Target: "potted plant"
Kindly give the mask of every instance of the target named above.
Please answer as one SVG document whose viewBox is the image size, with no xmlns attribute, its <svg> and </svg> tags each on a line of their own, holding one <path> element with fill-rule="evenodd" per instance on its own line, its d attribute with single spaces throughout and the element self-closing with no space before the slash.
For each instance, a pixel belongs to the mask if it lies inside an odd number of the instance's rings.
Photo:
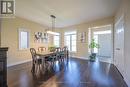
<svg viewBox="0 0 130 87">
<path fill-rule="evenodd" d="M 90 60 L 91 61 L 95 61 L 96 59 L 96 53 L 93 52 L 94 48 L 100 48 L 100 45 L 94 41 L 96 40 L 94 39 L 92 39 L 91 44 L 90 42 L 89 48 L 91 48 L 91 55 L 89 56 Z"/>
</svg>

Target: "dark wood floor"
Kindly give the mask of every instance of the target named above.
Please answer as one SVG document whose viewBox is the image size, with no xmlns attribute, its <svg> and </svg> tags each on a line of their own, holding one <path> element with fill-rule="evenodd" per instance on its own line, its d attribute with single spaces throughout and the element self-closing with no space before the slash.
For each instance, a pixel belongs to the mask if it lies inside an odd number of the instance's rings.
<svg viewBox="0 0 130 87">
<path fill-rule="evenodd" d="M 44 71 L 43 70 L 39 70 L 40 73 L 31 73 L 31 66 L 32 68 L 31 62 L 15 66 L 8 68 L 8 87 L 127 87 L 126 84 L 121 76 L 115 67 L 116 66 L 107 63 L 99 62 L 90 62 L 86 60 L 77 59 L 71 58 L 68 63 L 66 62 L 59 64 L 58 65 L 58 62 L 54 68 L 49 68 L 48 70 Z"/>
</svg>

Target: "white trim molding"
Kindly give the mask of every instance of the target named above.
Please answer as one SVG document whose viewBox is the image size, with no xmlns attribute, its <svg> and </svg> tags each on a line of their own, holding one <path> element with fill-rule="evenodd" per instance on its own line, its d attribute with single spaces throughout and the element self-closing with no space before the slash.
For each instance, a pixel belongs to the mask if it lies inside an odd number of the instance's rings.
<svg viewBox="0 0 130 87">
<path fill-rule="evenodd" d="M 124 78 L 125 81 L 128 87 L 130 87 L 130 83 L 129 83 L 128 79 Z"/>
<path fill-rule="evenodd" d="M 130 87 L 130 81 L 126 75 L 124 75 L 124 80 L 126 83 L 128 87 Z"/>
<path fill-rule="evenodd" d="M 27 59 L 29 60 L 26 60 L 18 62 L 11 64 L 7 64 L 7 67 L 15 66 L 16 65 L 28 62 L 32 61 L 32 59 Z"/>
<path fill-rule="evenodd" d="M 87 57 L 83 57 L 75 56 L 71 56 L 69 57 L 80 59 L 89 60 L 89 58 Z M 104 59 L 105 60 L 101 59 L 98 59 L 98 61 L 104 62 L 108 63 L 113 64 L 112 62 Z"/>
<path fill-rule="evenodd" d="M 85 57 L 81 57 L 75 56 L 71 56 L 69 57 L 80 59 L 89 60 L 89 58 Z"/>
</svg>

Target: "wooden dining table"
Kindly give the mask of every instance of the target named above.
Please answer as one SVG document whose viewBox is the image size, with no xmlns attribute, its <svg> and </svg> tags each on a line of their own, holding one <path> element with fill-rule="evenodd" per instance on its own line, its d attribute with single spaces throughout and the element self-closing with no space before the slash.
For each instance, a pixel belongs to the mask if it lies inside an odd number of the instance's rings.
<svg viewBox="0 0 130 87">
<path fill-rule="evenodd" d="M 47 58 L 47 56 L 55 55 L 57 53 L 55 52 L 48 52 L 50 51 L 41 52 L 37 51 L 36 54 L 36 56 L 39 56 L 39 59 L 42 59 L 42 63 L 41 63 L 44 68 L 45 66 L 45 58 Z M 33 72 L 35 72 L 35 68 L 36 68 L 34 63 L 33 62 L 32 71 Z"/>
<path fill-rule="evenodd" d="M 58 53 L 60 52 L 53 52 L 47 51 L 41 52 L 37 51 L 36 54 L 36 55 L 41 57 L 42 59 L 43 57 L 43 61 L 45 57 L 49 56 L 53 56 L 54 54 L 54 56 Z M 68 60 L 69 57 L 69 53 L 70 52 L 66 51 L 66 56 Z"/>
<path fill-rule="evenodd" d="M 47 51 L 41 52 L 37 51 L 36 54 L 36 55 L 44 57 L 53 55 L 58 53 L 60 52 L 51 52 Z M 66 53 L 68 58 L 68 54 L 69 54 L 67 50 Z"/>
<path fill-rule="evenodd" d="M 46 51 L 44 52 L 36 52 L 36 55 L 39 56 L 45 57 L 48 56 L 56 54 L 56 52 L 52 52 Z"/>
<path fill-rule="evenodd" d="M 50 58 L 47 56 L 55 56 L 56 54 L 56 52 L 52 52 L 47 51 L 43 52 L 36 52 L 36 55 L 40 57 L 42 60 L 43 65 L 45 62 L 45 58 Z"/>
<path fill-rule="evenodd" d="M 56 54 L 60 53 L 58 52 L 48 52 L 50 51 L 41 52 L 37 51 L 36 53 L 37 57 L 38 55 L 41 60 L 42 58 L 42 64 L 44 68 L 45 66 L 45 58 L 50 58 L 47 56 L 56 56 Z M 69 54 L 67 50 L 66 53 L 67 55 L 66 56 L 68 62 L 68 57 L 69 59 L 68 54 Z M 33 73 L 35 69 L 35 65 L 33 65 L 32 70 Z"/>
</svg>

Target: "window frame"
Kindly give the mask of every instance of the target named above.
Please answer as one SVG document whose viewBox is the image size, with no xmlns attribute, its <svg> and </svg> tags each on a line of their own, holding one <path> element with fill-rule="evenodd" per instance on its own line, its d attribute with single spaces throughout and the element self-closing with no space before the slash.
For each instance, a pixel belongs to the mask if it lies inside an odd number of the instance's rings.
<svg viewBox="0 0 130 87">
<path fill-rule="evenodd" d="M 58 35 L 53 35 L 55 36 L 59 36 L 59 46 L 57 47 L 60 47 L 61 46 L 60 41 L 60 34 Z M 54 36 L 53 38 L 53 43 L 55 47 L 54 40 Z"/>
<path fill-rule="evenodd" d="M 18 45 L 18 49 L 21 50 L 28 50 L 30 47 L 30 31 L 24 28 L 19 28 L 18 31 L 18 40 L 19 38 L 18 42 L 19 40 Z M 27 32 L 27 48 L 21 48 L 21 32 Z"/>
<path fill-rule="evenodd" d="M 70 40 L 70 52 L 75 53 L 77 52 L 77 32 L 76 31 L 72 31 L 70 32 L 65 32 L 64 35 L 64 45 L 66 45 L 66 41 L 65 43 L 66 36 L 69 36 Z M 76 35 L 76 41 L 75 39 L 76 43 L 76 51 L 72 51 L 72 43 L 73 39 L 72 41 L 72 35 Z M 66 34 L 67 33 L 69 34 Z"/>
</svg>

